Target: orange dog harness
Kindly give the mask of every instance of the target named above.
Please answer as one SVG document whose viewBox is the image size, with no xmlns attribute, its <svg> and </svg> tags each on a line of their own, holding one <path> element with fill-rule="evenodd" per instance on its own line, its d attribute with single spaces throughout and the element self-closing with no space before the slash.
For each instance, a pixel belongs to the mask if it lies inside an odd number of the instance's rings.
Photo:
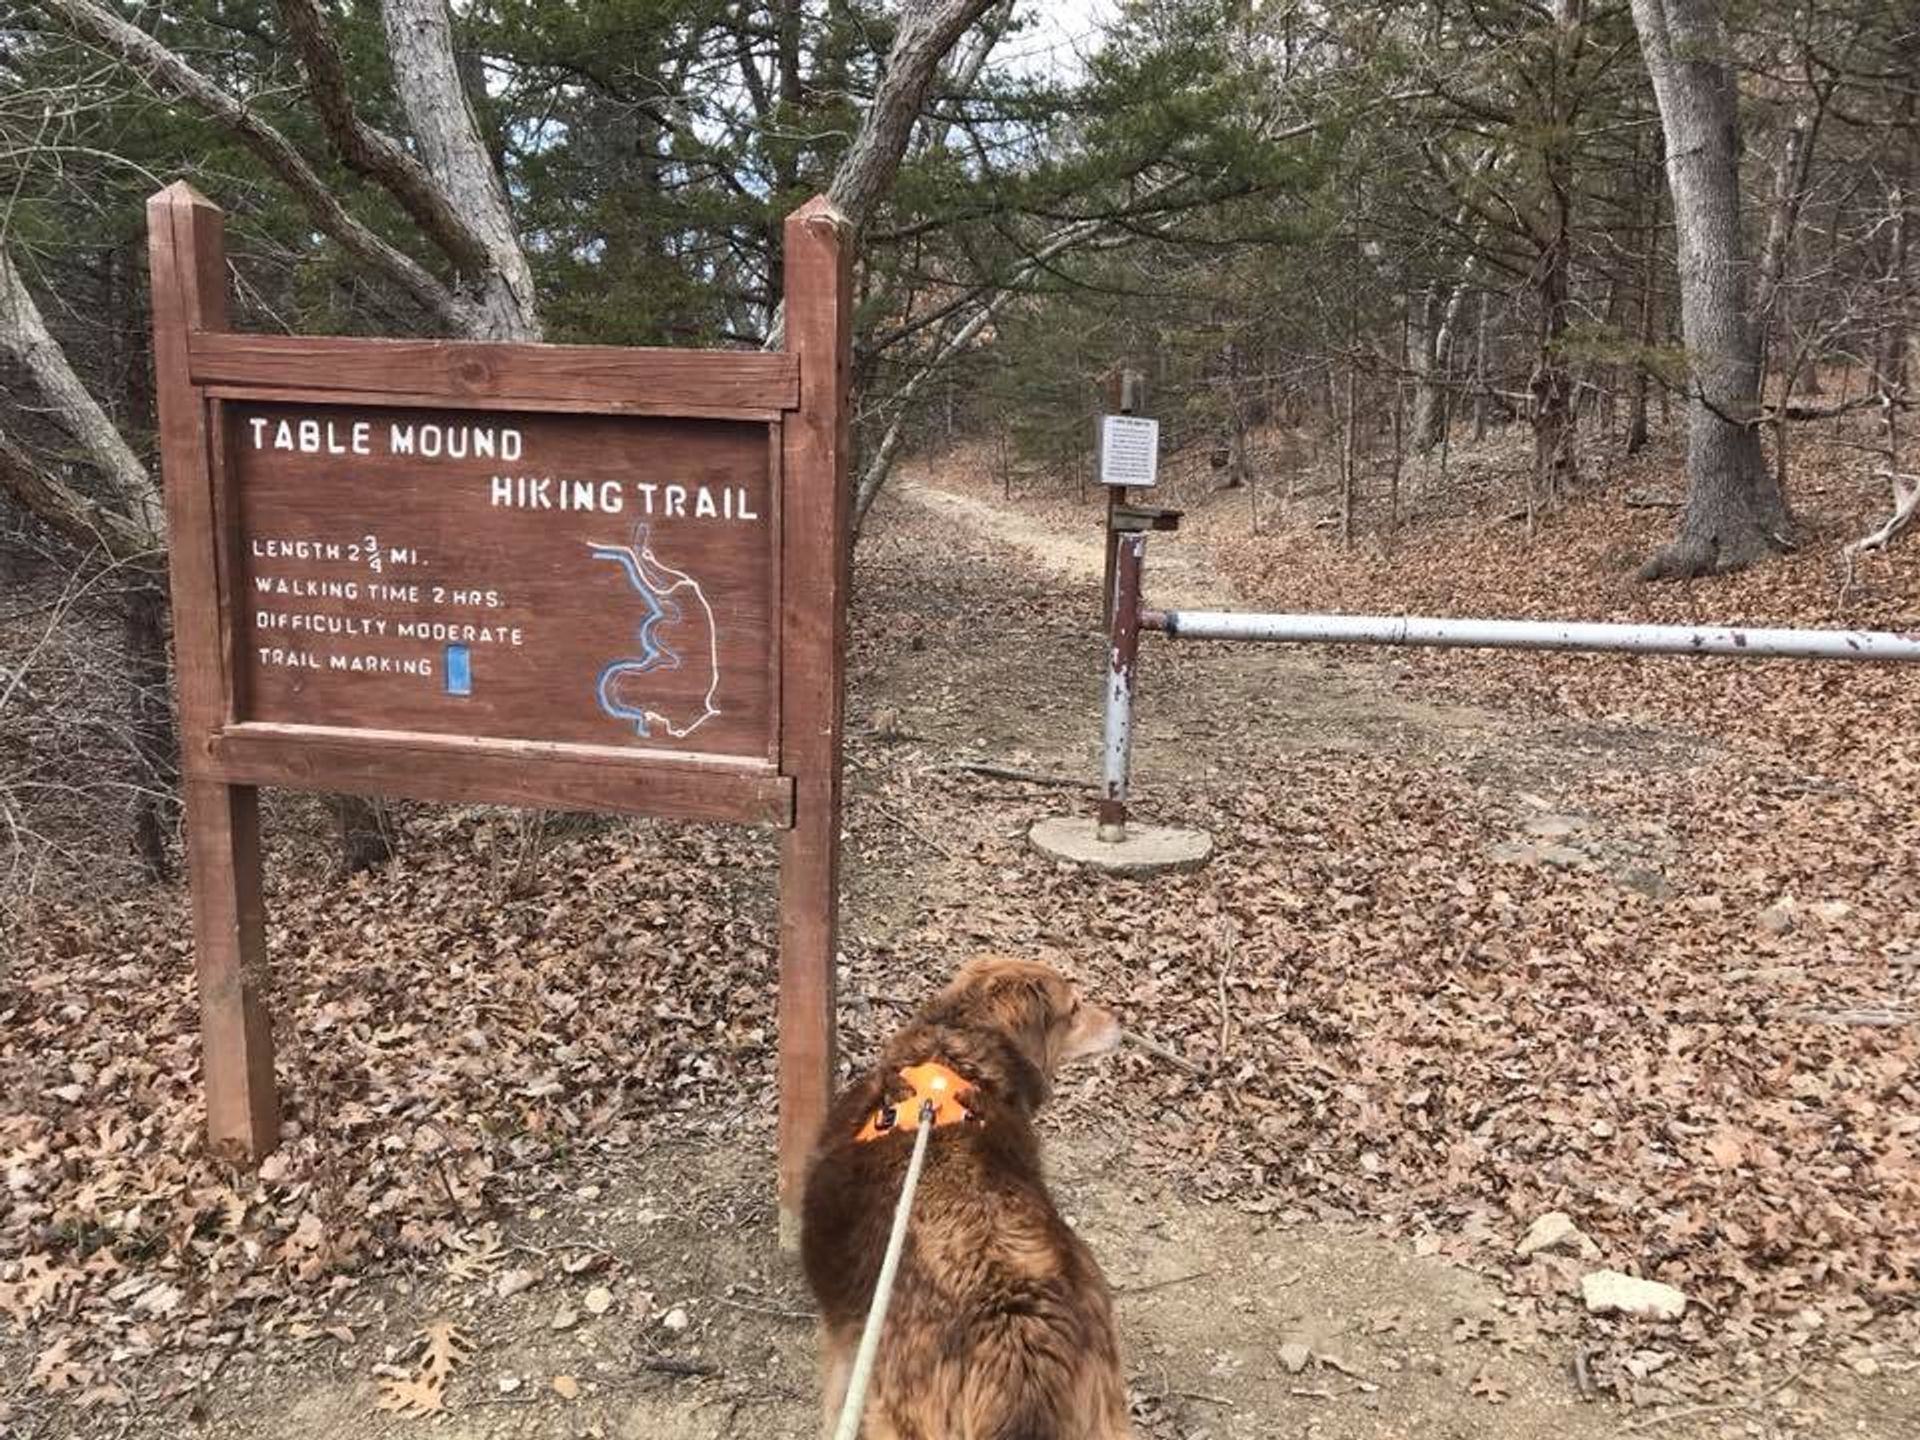
<svg viewBox="0 0 1920 1440">
<path fill-rule="evenodd" d="M 920 1127 L 922 1111 L 931 1107 L 930 1129 L 976 1119 L 962 1102 L 972 1094 L 974 1088 L 952 1070 L 935 1060 L 903 1068 L 899 1074 L 913 1091 L 908 1097 L 882 1107 L 869 1118 L 855 1137 L 859 1142 L 870 1142 L 889 1134 L 912 1132 Z"/>
</svg>

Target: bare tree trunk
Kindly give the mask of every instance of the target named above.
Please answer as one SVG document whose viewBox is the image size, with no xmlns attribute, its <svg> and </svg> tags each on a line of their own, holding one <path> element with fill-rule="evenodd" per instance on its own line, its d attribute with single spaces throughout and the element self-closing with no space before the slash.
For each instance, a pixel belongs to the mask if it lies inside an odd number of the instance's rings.
<svg viewBox="0 0 1920 1440">
<path fill-rule="evenodd" d="M 1571 319 L 1572 259 L 1571 215 L 1573 187 L 1573 73 L 1585 41 L 1585 0 L 1553 0 L 1552 17 L 1556 33 L 1552 107 L 1546 117 L 1550 130 L 1541 150 L 1548 195 L 1544 229 L 1534 231 L 1538 317 L 1535 367 L 1529 383 L 1534 444 L 1533 483 L 1537 502 L 1554 507 L 1575 487 L 1578 478 L 1577 421 L 1574 411 L 1574 385 L 1564 346 Z"/>
<path fill-rule="evenodd" d="M 541 336 L 533 277 L 499 175 L 495 169 L 463 83 L 453 36 L 453 20 L 447 0 L 383 0 L 382 7 L 397 96 L 406 114 L 427 171 L 484 254 L 484 265 L 468 278 L 472 313 L 464 327 L 469 338 L 536 342 Z"/>
<path fill-rule="evenodd" d="M 1442 401 L 1441 390 L 1445 351 L 1443 314 L 1452 301 L 1441 294 L 1441 287 L 1430 285 L 1408 303 L 1405 327 L 1407 333 L 1406 360 L 1415 387 L 1410 429 L 1412 448 L 1423 455 L 1438 443 Z"/>
<path fill-rule="evenodd" d="M 1341 457 L 1341 471 L 1342 479 L 1340 513 L 1340 530 L 1343 546 L 1351 546 L 1357 489 L 1356 478 L 1356 433 L 1357 415 L 1356 370 L 1350 366 L 1347 375 L 1345 391 L 1345 411 Z"/>
<path fill-rule="evenodd" d="M 1625 448 L 1628 455 L 1639 453 L 1649 442 L 1648 405 L 1650 378 L 1650 355 L 1655 341 L 1660 297 L 1658 275 L 1660 248 L 1661 184 L 1656 161 L 1648 176 L 1643 249 L 1638 307 L 1638 346 L 1640 355 L 1634 368 Z"/>
<path fill-rule="evenodd" d="M 1429 388 L 1422 428 L 1416 427 L 1421 437 L 1419 448 L 1423 450 L 1444 442 L 1453 411 L 1453 394 L 1450 381 L 1456 337 L 1460 327 L 1460 319 L 1469 291 L 1464 283 L 1453 288 L 1442 311 L 1435 346 L 1434 384 Z"/>
<path fill-rule="evenodd" d="M 1418 310 L 1422 320 L 1413 327 L 1406 353 L 1413 376 L 1413 421 L 1410 426 L 1414 452 L 1423 455 L 1442 440 L 1448 419 L 1448 376 L 1453 355 L 1453 336 L 1459 332 L 1459 316 L 1467 303 L 1467 285 L 1459 284 L 1447 288 L 1443 299 L 1440 290 L 1428 290 Z"/>
<path fill-rule="evenodd" d="M 421 264 L 350 215 L 329 184 L 285 135 L 264 121 L 256 109 L 225 91 L 177 54 L 97 0 L 38 0 L 39 4 L 89 41 L 122 60 L 154 92 L 194 104 L 253 151 L 304 205 L 316 227 L 371 270 L 384 275 L 445 323 L 459 325 L 465 305 Z"/>
<path fill-rule="evenodd" d="M 137 580 L 124 599 L 123 622 L 129 672 L 129 725 L 132 747 L 138 759 L 133 821 L 135 846 L 150 877 L 163 882 L 172 879 L 171 841 L 177 809 L 178 751 L 169 686 L 169 662 L 167 642 L 167 596 L 157 577 Z"/>
<path fill-rule="evenodd" d="M 961 36 L 999 0 L 925 0 L 903 8 L 883 79 L 853 141 L 833 177 L 827 196 L 852 224 L 856 236 L 868 223 L 876 206 L 890 188 L 939 68 Z"/>
<path fill-rule="evenodd" d="M 1737 570 L 1790 545 L 1791 518 L 1783 488 L 1764 465 L 1756 424 L 1760 370 L 1759 346 L 1750 320 L 1739 216 L 1737 94 L 1718 8 L 1712 0 L 1633 0 L 1634 19 L 1662 118 L 1677 234 L 1683 331 L 1688 355 L 1690 392 L 1687 502 L 1678 537 L 1648 560 L 1640 573 L 1649 580 Z"/>
<path fill-rule="evenodd" d="M 1482 289 L 1479 297 L 1474 364 L 1474 396 L 1473 437 L 1476 442 L 1484 441 L 1486 435 L 1489 403 L 1487 360 L 1490 299 L 1488 292 Z"/>
<path fill-rule="evenodd" d="M 1916 125 L 1914 91 L 1910 87 L 1901 102 L 1901 146 L 1904 153 L 1896 181 L 1890 188 L 1887 202 L 1886 257 L 1880 301 L 1882 320 L 1873 358 L 1874 372 L 1873 387 L 1891 398 L 1888 415 L 1905 400 L 1910 332 L 1910 286 L 1908 270 L 1912 241 L 1914 188 L 1920 181 L 1920 125 Z M 1916 66 L 1915 83 L 1920 85 L 1920 66 Z M 1913 47 L 1920 53 L 1920 36 Z"/>
<path fill-rule="evenodd" d="M 1390 545 L 1396 539 L 1400 517 L 1401 483 L 1405 454 L 1405 434 L 1403 418 L 1405 411 L 1405 385 L 1396 382 L 1392 418 L 1392 464 L 1389 487 L 1388 541 Z"/>
<path fill-rule="evenodd" d="M 5 251 L 0 249 L 0 353 L 10 356 L 33 378 L 56 421 L 69 433 L 106 485 L 113 504 L 101 505 L 53 474 L 34 466 L 23 473 L 8 469 L 11 493 L 30 511 L 82 545 L 97 541 L 114 558 L 129 559 L 144 555 L 150 564 L 158 564 L 164 541 L 164 517 L 160 498 L 150 473 L 74 371 L 65 354 L 47 328 L 37 306 Z"/>
<path fill-rule="evenodd" d="M 1425 291 L 1416 332 L 1416 343 L 1407 350 L 1418 384 L 1413 402 L 1412 449 L 1423 455 L 1441 442 L 1443 427 L 1448 423 L 1449 399 L 1445 382 L 1451 368 L 1451 353 L 1473 271 L 1473 258 L 1469 256 L 1455 282 L 1434 285 Z M 1455 211 L 1452 229 L 1470 236 L 1479 224 L 1475 205 L 1464 200 Z M 1500 149 L 1490 144 L 1482 150 L 1471 169 L 1474 182 L 1495 170 Z"/>
<path fill-rule="evenodd" d="M 1533 483 L 1536 500 L 1542 508 L 1555 508 L 1578 482 L 1577 424 L 1573 409 L 1573 380 L 1563 349 L 1570 318 L 1571 280 L 1570 272 L 1571 252 L 1567 198 L 1563 192 L 1555 205 L 1555 231 L 1538 258 L 1536 274 L 1538 312 L 1536 360 L 1529 384 L 1534 442 Z"/>
<path fill-rule="evenodd" d="M 962 35 L 1001 0 L 926 0 L 904 7 L 879 86 L 829 184 L 827 196 L 851 224 L 855 246 L 875 210 L 890 189 L 940 67 Z M 776 309 L 763 348 L 774 351 L 784 346 L 784 313 Z"/>
</svg>

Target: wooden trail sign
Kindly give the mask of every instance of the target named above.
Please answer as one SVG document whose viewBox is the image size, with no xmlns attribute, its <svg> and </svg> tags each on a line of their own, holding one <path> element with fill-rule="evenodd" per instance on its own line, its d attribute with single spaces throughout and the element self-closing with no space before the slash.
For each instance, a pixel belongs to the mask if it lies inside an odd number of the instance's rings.
<svg viewBox="0 0 1920 1440">
<path fill-rule="evenodd" d="M 179 183 L 149 201 L 156 368 L 168 516 L 186 818 L 211 1143 L 236 1158 L 258 1159 L 278 1141 L 255 786 L 268 785 L 446 801 L 618 811 L 780 828 L 779 1167 L 783 1231 L 797 1211 L 805 1156 L 826 1110 L 833 1059 L 844 634 L 848 570 L 846 490 L 850 248 L 845 220 L 818 198 L 785 222 L 785 352 L 758 353 L 229 334 L 221 211 Z"/>
</svg>

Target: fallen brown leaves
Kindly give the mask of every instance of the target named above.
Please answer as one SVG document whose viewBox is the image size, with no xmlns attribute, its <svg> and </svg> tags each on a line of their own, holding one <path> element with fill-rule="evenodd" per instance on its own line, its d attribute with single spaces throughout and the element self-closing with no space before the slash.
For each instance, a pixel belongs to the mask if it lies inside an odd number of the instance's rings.
<svg viewBox="0 0 1920 1440">
<path fill-rule="evenodd" d="M 328 880 L 324 852 L 269 855 L 269 917 L 284 1145 L 252 1174 L 206 1153 L 184 897 L 143 891 L 116 905 L 40 909 L 0 974 L 0 1342 L 31 1346 L 33 1391 L 70 1399 L 117 1381 L 149 1408 L 186 1402 L 224 1358 L 351 1332 L 339 1323 L 365 1284 L 396 1272 L 484 1277 L 505 1260 L 493 1220 L 563 1186 L 570 1163 L 631 1151 L 646 1125 L 719 1124 L 708 1108 L 768 1057 L 772 962 L 765 840 L 679 828 L 574 827 L 558 844 L 538 899 L 508 900 L 497 881 L 518 854 L 508 816 L 421 817 L 409 827 L 407 865 L 341 885 Z M 299 835 L 304 813 L 289 799 L 278 833 Z"/>
<path fill-rule="evenodd" d="M 474 1348 L 471 1339 L 450 1321 L 441 1319 L 429 1323 L 422 1332 L 426 1352 L 414 1373 L 398 1376 L 386 1376 L 381 1379 L 376 1408 L 418 1418 L 445 1410 L 446 1389 L 455 1369 L 470 1356 Z"/>
</svg>

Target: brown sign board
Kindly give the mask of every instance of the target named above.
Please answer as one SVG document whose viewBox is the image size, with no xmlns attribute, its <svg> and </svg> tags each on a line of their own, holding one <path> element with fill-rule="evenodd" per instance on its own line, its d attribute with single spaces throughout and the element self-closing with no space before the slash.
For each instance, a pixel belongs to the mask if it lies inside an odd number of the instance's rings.
<svg viewBox="0 0 1920 1440">
<path fill-rule="evenodd" d="M 845 467 L 848 333 L 846 224 L 821 200 L 802 208 L 786 226 L 786 351 L 763 353 L 237 335 L 226 331 L 220 211 L 181 184 L 149 204 L 163 467 L 167 491 L 186 804 L 211 1137 L 217 1148 L 256 1158 L 277 1140 L 254 786 L 265 784 L 453 801 L 595 809 L 765 825 L 782 828 L 780 1043 L 782 1210 L 790 1219 L 807 1147 L 824 1111 L 831 1068 L 847 542 Z"/>
<path fill-rule="evenodd" d="M 250 721 L 618 747 L 668 757 L 699 753 L 777 766 L 778 426 L 766 423 L 231 401 L 222 402 L 223 454 L 237 511 L 237 716 Z"/>
</svg>

